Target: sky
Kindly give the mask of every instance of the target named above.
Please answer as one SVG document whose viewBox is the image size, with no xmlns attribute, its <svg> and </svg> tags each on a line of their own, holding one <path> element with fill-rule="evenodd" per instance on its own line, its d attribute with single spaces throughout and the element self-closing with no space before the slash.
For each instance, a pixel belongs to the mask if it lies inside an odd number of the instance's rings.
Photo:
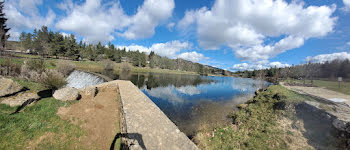
<svg viewBox="0 0 350 150">
<path fill-rule="evenodd" d="M 21 32 L 31 32 L 35 29 L 45 25 L 54 31 L 58 31 L 64 34 L 75 34 L 78 39 L 93 44 L 100 42 L 105 43 L 110 42 L 120 48 L 126 47 L 127 50 L 137 50 L 148 53 L 152 51 L 160 55 L 174 59 L 180 58 L 232 71 L 260 69 L 271 67 L 285 67 L 310 62 L 323 62 L 335 59 L 350 59 L 350 0 L 235 0 L 5 0 L 4 11 L 8 19 L 7 24 L 11 28 L 10 32 L 11 36 L 10 40 L 17 40 Z"/>
</svg>

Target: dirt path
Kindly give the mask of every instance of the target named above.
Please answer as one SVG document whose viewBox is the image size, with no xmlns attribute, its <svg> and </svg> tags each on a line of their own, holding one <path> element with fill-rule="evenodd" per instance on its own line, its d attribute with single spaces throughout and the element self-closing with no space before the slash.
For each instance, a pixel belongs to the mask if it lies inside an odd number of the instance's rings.
<svg viewBox="0 0 350 150">
<path fill-rule="evenodd" d="M 338 92 L 333 91 L 320 87 L 312 87 L 294 86 L 287 86 L 283 83 L 280 84 L 289 89 L 300 93 L 304 93 L 315 96 L 330 100 L 330 101 L 339 102 L 344 102 L 350 105 L 350 95 L 346 95 Z"/>
<path fill-rule="evenodd" d="M 99 88 L 98 93 L 95 98 L 90 97 L 86 97 L 82 96 L 82 98 L 79 103 L 77 103 L 69 107 L 62 107 L 58 110 L 57 114 L 62 118 L 70 121 L 75 124 L 80 126 L 84 130 L 86 134 L 79 141 L 88 149 L 109 149 L 112 143 L 114 138 L 119 130 L 119 107 L 117 86 L 113 87 L 109 86 L 108 88 Z"/>
</svg>

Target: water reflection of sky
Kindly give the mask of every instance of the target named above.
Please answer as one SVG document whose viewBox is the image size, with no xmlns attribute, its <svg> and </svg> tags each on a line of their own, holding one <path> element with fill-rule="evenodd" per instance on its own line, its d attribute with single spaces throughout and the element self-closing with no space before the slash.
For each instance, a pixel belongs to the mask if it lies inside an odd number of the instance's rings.
<svg viewBox="0 0 350 150">
<path fill-rule="evenodd" d="M 268 84 L 264 81 L 249 79 L 240 78 L 222 77 L 214 77 L 211 76 L 207 77 L 200 77 L 216 81 L 216 82 L 205 83 L 195 86 L 191 85 L 187 85 L 176 87 L 174 85 L 170 85 L 163 87 L 159 87 L 148 89 L 145 86 L 140 89 L 148 96 L 153 100 L 158 101 L 166 101 L 173 104 L 186 103 L 192 103 L 196 101 L 204 99 L 214 101 L 220 101 L 231 100 L 233 97 L 246 94 L 252 93 L 263 86 Z"/>
<path fill-rule="evenodd" d="M 225 119 L 226 115 L 238 104 L 248 100 L 254 92 L 258 89 L 268 85 L 268 83 L 264 81 L 242 78 L 222 77 L 202 76 L 201 78 L 205 80 L 211 80 L 214 82 L 207 82 L 196 85 L 184 85 L 177 87 L 173 84 L 170 84 L 166 86 L 160 86 L 148 89 L 147 86 L 139 87 L 163 112 L 184 132 L 188 135 L 192 135 L 199 127 L 202 122 L 219 122 Z"/>
</svg>

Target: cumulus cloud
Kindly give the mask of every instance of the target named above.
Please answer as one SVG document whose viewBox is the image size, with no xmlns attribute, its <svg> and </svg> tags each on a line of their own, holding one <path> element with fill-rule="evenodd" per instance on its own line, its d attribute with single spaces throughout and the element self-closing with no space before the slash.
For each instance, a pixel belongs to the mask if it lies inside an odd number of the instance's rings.
<svg viewBox="0 0 350 150">
<path fill-rule="evenodd" d="M 306 6 L 301 2 L 294 1 L 290 3 L 283 0 L 237 0 L 233 1 L 229 0 L 216 0 L 211 9 L 204 7 L 198 10 L 190 10 L 186 12 L 184 17 L 178 22 L 178 28 L 184 30 L 192 25 L 196 26 L 196 30 L 200 46 L 205 49 L 214 50 L 218 49 L 222 46 L 229 46 L 234 50 L 237 57 L 243 60 L 247 60 L 252 62 L 262 60 L 266 60 L 286 51 L 292 49 L 302 46 L 307 39 L 315 37 L 322 37 L 333 31 L 337 18 L 332 16 L 336 6 Z M 280 39 L 279 41 L 271 41 L 271 38 Z"/>
<path fill-rule="evenodd" d="M 180 58 L 192 61 L 197 62 L 204 59 L 210 59 L 202 54 L 194 51 L 192 52 L 182 52 L 191 49 L 192 45 L 191 43 L 187 42 L 182 42 L 177 40 L 171 41 L 164 43 L 155 43 L 148 47 L 143 46 L 139 45 L 131 45 L 127 46 L 117 45 L 116 47 L 120 49 L 124 48 L 128 51 L 134 51 L 139 50 L 137 51 L 149 53 L 152 51 L 161 56 L 164 56 L 172 59 L 179 58 Z"/>
<path fill-rule="evenodd" d="M 81 5 L 71 3 L 67 3 L 71 5 L 65 5 L 61 4 L 59 8 L 66 9 L 72 9 L 72 11 L 68 12 L 68 16 L 60 20 L 56 25 L 57 28 L 68 31 L 73 31 L 79 35 L 84 37 L 84 41 L 95 43 L 99 41 L 105 42 L 110 41 L 114 39 L 113 33 L 116 28 L 120 30 L 125 27 L 129 24 L 129 19 L 124 13 L 118 2 L 116 2 L 106 5 L 102 5 L 100 0 L 86 0 L 86 2 Z"/>
<path fill-rule="evenodd" d="M 195 62 L 199 62 L 200 60 L 209 59 L 209 58 L 204 56 L 203 54 L 195 52 L 195 51 L 191 52 L 187 52 L 181 53 L 182 54 L 178 55 L 178 58 L 182 58 L 183 59 Z"/>
<path fill-rule="evenodd" d="M 270 68 L 274 67 L 279 68 L 283 68 L 288 67 L 291 65 L 284 63 L 279 62 L 275 62 L 265 63 L 259 62 L 257 63 L 249 64 L 247 63 L 235 64 L 231 69 L 235 71 L 243 71 L 248 70 L 250 71 L 254 70 L 258 70 Z"/>
<path fill-rule="evenodd" d="M 59 8 L 66 11 L 67 15 L 56 24 L 56 28 L 74 32 L 85 38 L 85 41 L 93 43 L 100 41 L 104 42 L 113 40 L 115 34 L 128 39 L 138 39 L 151 37 L 155 32 L 155 28 L 163 21 L 171 17 L 173 9 L 175 5 L 173 0 L 164 0 L 160 1 L 152 0 L 145 0 L 142 6 L 139 7 L 136 14 L 131 16 L 126 15 L 123 9 L 118 1 L 114 1 L 109 3 L 103 4 L 101 0 L 86 0 L 86 2 L 81 4 L 74 3 L 70 0 L 64 0 L 66 1 L 58 5 Z"/>
<path fill-rule="evenodd" d="M 8 19 L 9 20 L 5 23 L 12 29 L 9 31 L 11 36 L 10 39 L 13 40 L 18 40 L 21 31 L 27 30 L 31 30 L 37 28 L 39 28 L 44 25 L 47 26 L 51 26 L 54 21 L 56 17 L 55 13 L 50 9 L 48 11 L 46 15 L 47 16 L 42 16 L 37 8 L 37 6 L 42 5 L 42 0 L 9 0 L 5 1 L 4 11 Z"/>
<path fill-rule="evenodd" d="M 120 35 L 128 39 L 134 39 L 147 38 L 152 36 L 155 32 L 155 28 L 158 24 L 172 16 L 172 13 L 175 6 L 174 0 L 145 0 L 143 5 L 142 6 L 138 8 L 138 12 L 133 16 L 129 19 L 131 20 L 130 25 L 126 31 Z"/>
<path fill-rule="evenodd" d="M 323 63 L 327 61 L 337 60 L 335 59 L 343 60 L 347 59 L 350 60 L 350 53 L 344 52 L 339 52 L 341 53 L 324 54 L 318 55 L 313 57 L 309 56 L 306 59 L 306 61 L 316 63 Z"/>
</svg>

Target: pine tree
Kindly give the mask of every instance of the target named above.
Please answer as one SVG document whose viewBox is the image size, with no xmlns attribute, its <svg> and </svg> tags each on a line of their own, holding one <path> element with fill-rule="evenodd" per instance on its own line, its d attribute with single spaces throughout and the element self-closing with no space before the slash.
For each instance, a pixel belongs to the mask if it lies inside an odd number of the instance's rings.
<svg viewBox="0 0 350 150">
<path fill-rule="evenodd" d="M 7 39 L 8 39 L 10 35 L 6 33 L 11 29 L 9 28 L 7 28 L 6 24 L 7 18 L 5 17 L 5 13 L 3 12 L 4 2 L 0 2 L 0 50 L 4 50 L 6 45 L 5 46 Z"/>
</svg>

